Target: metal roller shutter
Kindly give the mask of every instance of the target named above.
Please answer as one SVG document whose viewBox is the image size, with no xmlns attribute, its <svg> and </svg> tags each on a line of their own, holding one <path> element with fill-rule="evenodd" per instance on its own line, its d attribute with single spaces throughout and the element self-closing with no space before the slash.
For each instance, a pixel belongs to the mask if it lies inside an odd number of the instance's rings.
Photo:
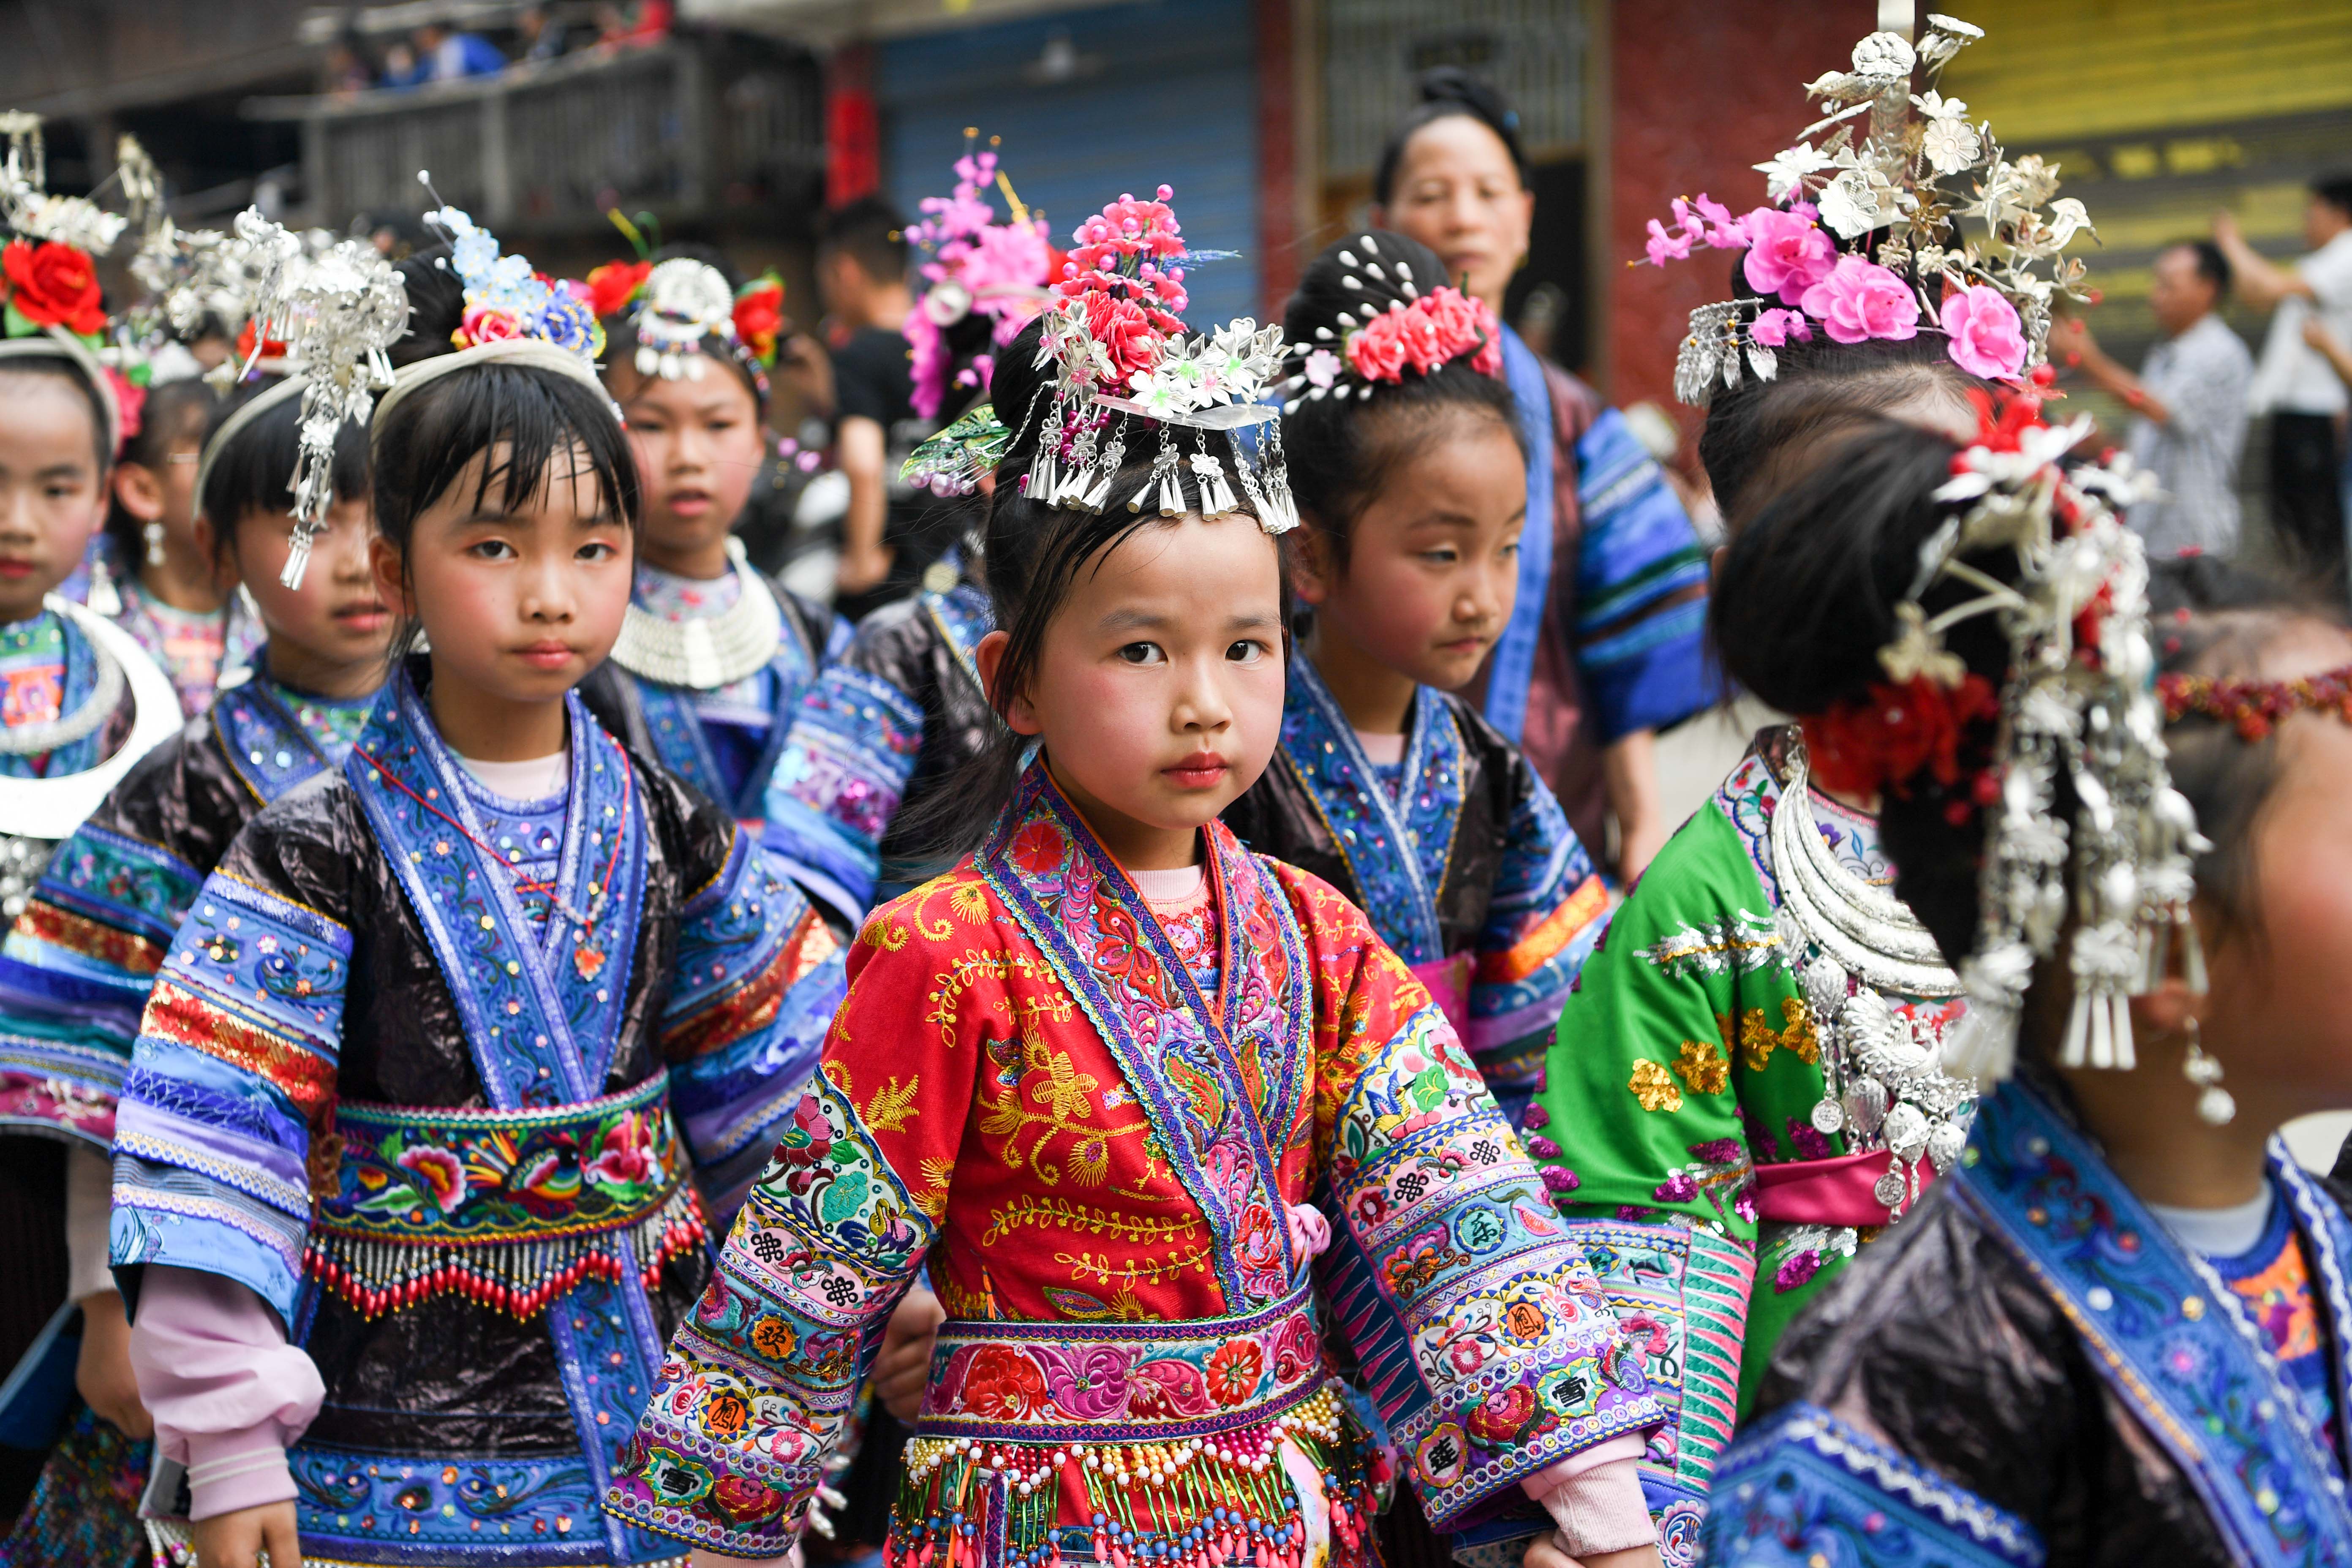
<svg viewBox="0 0 2352 1568">
<path fill-rule="evenodd" d="M 1240 250 L 1241 258 L 1202 266 L 1188 276 L 1189 321 L 1196 329 L 1258 311 L 1258 108 L 1252 0 L 1165 0 L 1059 15 L 991 27 L 895 38 L 877 48 L 875 84 L 882 114 L 886 189 L 912 217 L 921 198 L 946 193 L 966 126 L 1001 139 L 1004 171 L 1024 201 L 1045 215 L 1056 244 L 1066 246 L 1076 223 L 1124 192 L 1146 196 L 1159 184 L 1170 184 L 1186 238 L 1195 249 Z M 1058 79 L 1040 66 L 1050 50 L 1068 64 Z"/>
</svg>

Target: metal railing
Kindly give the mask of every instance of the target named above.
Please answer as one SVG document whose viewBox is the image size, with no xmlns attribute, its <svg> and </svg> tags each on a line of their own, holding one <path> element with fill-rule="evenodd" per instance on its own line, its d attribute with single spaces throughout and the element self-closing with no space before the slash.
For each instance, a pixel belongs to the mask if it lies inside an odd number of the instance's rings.
<svg viewBox="0 0 2352 1568">
<path fill-rule="evenodd" d="M 749 208 L 804 206 L 822 180 L 824 156 L 819 70 L 811 57 L 767 39 L 735 34 L 698 34 L 619 52 L 584 54 L 493 76 L 402 91 L 377 90 L 354 97 L 257 100 L 246 106 L 249 117 L 302 121 L 305 214 L 310 221 L 339 224 L 357 212 L 416 209 L 418 171 L 429 169 L 440 195 L 496 228 L 552 232 L 602 228 L 605 209 L 649 210 L 670 224 L 738 213 Z"/>
</svg>

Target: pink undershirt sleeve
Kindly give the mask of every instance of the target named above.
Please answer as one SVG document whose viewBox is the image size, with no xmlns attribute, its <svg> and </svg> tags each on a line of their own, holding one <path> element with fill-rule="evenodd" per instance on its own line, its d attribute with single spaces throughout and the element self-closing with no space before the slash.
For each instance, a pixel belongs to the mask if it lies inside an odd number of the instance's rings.
<svg viewBox="0 0 2352 1568">
<path fill-rule="evenodd" d="M 1577 1558 L 1654 1544 L 1654 1529 L 1640 1481 L 1637 1464 L 1644 1447 L 1642 1436 L 1629 1434 L 1586 1449 L 1521 1480 L 1524 1490 L 1550 1514 L 1568 1554 Z"/>
<path fill-rule="evenodd" d="M 235 1280 L 199 1271 L 151 1264 L 145 1270 L 129 1351 L 142 1401 L 155 1422 L 158 1453 L 186 1465 L 193 1500 L 191 1518 L 198 1521 L 297 1496 L 284 1452 L 314 1418 L 323 1396 L 323 1384 L 307 1353 L 289 1344 L 280 1319 L 254 1291 Z"/>
</svg>

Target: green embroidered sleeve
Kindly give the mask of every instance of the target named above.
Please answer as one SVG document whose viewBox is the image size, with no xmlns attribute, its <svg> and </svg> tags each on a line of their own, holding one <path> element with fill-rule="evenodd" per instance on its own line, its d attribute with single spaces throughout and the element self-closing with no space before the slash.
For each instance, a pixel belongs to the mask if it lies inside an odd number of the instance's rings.
<svg viewBox="0 0 2352 1568">
<path fill-rule="evenodd" d="M 1746 1194 L 1752 1163 L 1794 1157 L 1791 1137 L 1815 1138 L 1806 1120 L 1823 1086 L 1813 1025 L 1781 950 L 1773 905 L 1733 824 L 1711 804 L 1677 832 L 1617 915 L 1564 1009 L 1546 1066 L 1546 1084 L 1528 1119 L 1530 1146 L 1557 1173 L 1548 1178 L 1565 1214 L 1612 1220 L 1685 1216 L 1753 1246 L 1757 1225 Z"/>
</svg>

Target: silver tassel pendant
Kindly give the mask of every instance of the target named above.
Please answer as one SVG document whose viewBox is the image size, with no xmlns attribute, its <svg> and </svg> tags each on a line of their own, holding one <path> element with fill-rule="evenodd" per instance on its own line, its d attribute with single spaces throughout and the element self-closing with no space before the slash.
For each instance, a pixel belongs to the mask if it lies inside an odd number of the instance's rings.
<svg viewBox="0 0 2352 1568">
<path fill-rule="evenodd" d="M 289 553 L 280 575 L 280 583 L 289 590 L 299 590 L 305 576 L 318 526 L 307 517 L 298 520 L 290 533 Z"/>
<path fill-rule="evenodd" d="M 1123 437 L 1114 437 L 1097 465 L 1095 480 L 1077 503 L 1087 511 L 1098 514 L 1106 509 L 1113 482 L 1124 463 L 1125 450 Z"/>
<path fill-rule="evenodd" d="M 1225 479 L 1222 463 L 1215 456 L 1208 453 L 1194 453 L 1189 458 L 1200 493 L 1202 512 L 1206 516 L 1221 516 L 1235 510 L 1237 498 Z"/>
</svg>

